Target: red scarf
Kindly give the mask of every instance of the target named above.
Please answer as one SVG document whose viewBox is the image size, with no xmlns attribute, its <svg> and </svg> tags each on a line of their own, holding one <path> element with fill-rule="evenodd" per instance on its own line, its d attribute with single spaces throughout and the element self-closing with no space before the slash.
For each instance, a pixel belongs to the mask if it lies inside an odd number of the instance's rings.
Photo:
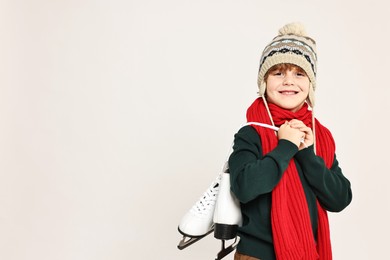
<svg viewBox="0 0 390 260">
<path fill-rule="evenodd" d="M 291 160 L 280 181 L 272 192 L 272 202 L 271 217 L 273 237 L 275 253 L 278 260 L 314 260 L 318 259 L 323 260 L 332 260 L 332 255 L 329 228 L 327 213 L 317 201 L 318 215 L 318 230 L 317 245 L 314 238 L 305 194 L 293 159 Z M 332 136 L 328 129 L 323 126 L 316 120 L 315 124 L 316 138 L 316 151 L 317 155 L 323 158 L 327 167 L 330 168 L 334 160 L 335 144 Z M 295 113 L 281 108 L 273 104 L 269 104 L 269 109 L 273 119 L 275 126 L 279 126 L 287 120 L 297 119 L 302 121 L 307 127 L 312 127 L 312 113 L 308 108 L 306 102 L 303 107 Z M 272 124 L 268 115 L 263 99 L 258 97 L 248 109 L 247 114 L 247 118 L 248 122 L 256 122 Z M 261 138 L 263 154 L 266 154 L 275 148 L 278 143 L 278 139 L 274 131 L 267 128 L 257 126 L 253 126 L 257 131 Z"/>
</svg>

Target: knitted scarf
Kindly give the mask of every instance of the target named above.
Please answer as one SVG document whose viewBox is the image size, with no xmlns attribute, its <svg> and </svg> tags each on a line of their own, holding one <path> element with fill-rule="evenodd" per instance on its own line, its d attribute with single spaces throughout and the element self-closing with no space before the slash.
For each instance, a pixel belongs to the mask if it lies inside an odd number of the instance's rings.
<svg viewBox="0 0 390 260">
<path fill-rule="evenodd" d="M 318 231 L 317 244 L 313 234 L 309 212 L 305 195 L 294 161 L 295 160 L 291 160 L 280 181 L 272 192 L 272 199 L 271 220 L 275 254 L 278 260 L 314 260 L 318 259 L 323 260 L 331 260 L 332 256 L 328 218 L 327 213 L 317 201 L 318 215 Z M 316 119 L 315 123 L 316 147 L 316 154 L 323 158 L 327 167 L 330 168 L 334 160 L 335 144 L 332 136 L 328 129 L 323 126 Z M 285 122 L 294 119 L 302 120 L 307 127 L 312 127 L 312 111 L 309 110 L 306 103 L 300 110 L 295 113 L 281 108 L 275 105 L 270 103 L 269 108 L 275 126 L 279 126 Z M 257 98 L 247 110 L 247 118 L 248 122 L 258 122 L 272 124 L 262 98 Z M 275 148 L 278 143 L 278 139 L 274 131 L 267 128 L 257 126 L 253 126 L 260 136 L 262 144 L 263 154 L 266 154 Z"/>
</svg>

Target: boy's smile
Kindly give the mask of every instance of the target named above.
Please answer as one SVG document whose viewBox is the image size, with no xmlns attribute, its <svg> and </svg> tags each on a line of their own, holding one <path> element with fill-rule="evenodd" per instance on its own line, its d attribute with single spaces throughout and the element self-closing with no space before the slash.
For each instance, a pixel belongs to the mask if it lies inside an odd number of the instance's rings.
<svg viewBox="0 0 390 260">
<path fill-rule="evenodd" d="M 299 110 L 303 105 L 309 93 L 310 81 L 306 74 L 303 72 L 301 72 L 299 68 L 294 68 L 283 71 L 279 70 L 271 71 L 268 76 L 266 82 L 266 96 L 268 101 L 277 105 L 285 109 L 295 112 Z"/>
</svg>

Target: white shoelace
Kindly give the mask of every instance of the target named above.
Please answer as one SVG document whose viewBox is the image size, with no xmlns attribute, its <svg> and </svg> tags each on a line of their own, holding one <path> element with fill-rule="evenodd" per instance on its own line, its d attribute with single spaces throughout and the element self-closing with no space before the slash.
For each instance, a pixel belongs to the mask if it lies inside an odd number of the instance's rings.
<svg viewBox="0 0 390 260">
<path fill-rule="evenodd" d="M 255 122 L 249 122 L 245 124 L 242 126 L 253 125 L 259 126 L 271 129 L 275 131 L 278 131 L 279 129 L 278 127 L 271 125 L 263 123 Z M 303 137 L 300 141 L 305 147 L 306 149 L 307 147 L 307 146 L 304 141 L 304 139 Z"/>
<path fill-rule="evenodd" d="M 271 130 L 278 131 L 279 129 L 279 128 L 275 126 L 263 123 L 255 122 L 247 122 L 249 123 L 245 123 L 243 126 L 251 125 L 255 125 L 263 127 L 273 129 Z"/>
<path fill-rule="evenodd" d="M 209 210 L 214 208 L 213 206 L 215 205 L 219 188 L 219 184 L 221 179 L 221 175 L 218 175 L 217 179 L 213 182 L 203 195 L 192 208 L 193 212 L 194 211 L 198 214 L 207 214 Z"/>
</svg>

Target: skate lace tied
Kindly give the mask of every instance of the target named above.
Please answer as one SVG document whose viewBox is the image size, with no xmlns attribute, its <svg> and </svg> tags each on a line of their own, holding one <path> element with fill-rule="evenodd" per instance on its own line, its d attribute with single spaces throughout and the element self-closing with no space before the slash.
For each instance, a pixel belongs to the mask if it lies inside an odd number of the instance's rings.
<svg viewBox="0 0 390 260">
<path fill-rule="evenodd" d="M 216 180 L 215 180 L 197 202 L 192 208 L 191 210 L 196 212 L 197 214 L 206 215 L 208 214 L 209 210 L 210 210 L 214 209 L 214 205 L 215 205 L 219 188 L 219 185 L 221 177 L 219 174 Z"/>
</svg>

